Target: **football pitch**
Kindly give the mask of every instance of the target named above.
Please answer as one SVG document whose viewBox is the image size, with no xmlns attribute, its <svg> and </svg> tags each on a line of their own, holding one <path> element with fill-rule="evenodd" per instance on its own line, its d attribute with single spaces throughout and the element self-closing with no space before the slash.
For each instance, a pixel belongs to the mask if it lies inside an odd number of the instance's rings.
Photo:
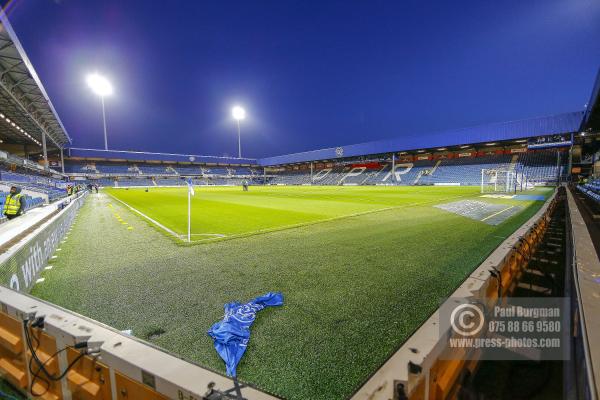
<svg viewBox="0 0 600 400">
<path fill-rule="evenodd" d="M 207 368 L 224 372 L 224 366 L 206 332 L 212 324 L 221 319 L 225 302 L 245 301 L 270 291 L 282 291 L 285 306 L 262 310 L 253 326 L 249 347 L 237 370 L 241 381 L 282 397 L 292 399 L 343 399 L 351 395 L 437 308 L 441 299 L 450 294 L 484 258 L 543 205 L 543 201 L 481 197 L 477 187 L 251 187 L 248 193 L 237 187 L 198 187 L 192 201 L 192 222 L 193 246 L 179 246 L 187 231 L 187 188 L 153 188 L 109 189 L 90 196 L 48 270 L 43 273 L 44 282 L 35 286 L 32 294 L 120 329 L 133 329 L 133 334 Z M 535 194 L 549 195 L 551 190 L 538 189 Z"/>
<path fill-rule="evenodd" d="M 191 233 L 193 242 L 203 242 L 221 238 L 230 238 L 289 228 L 400 207 L 409 207 L 429 204 L 474 194 L 473 188 L 459 190 L 439 188 L 429 191 L 407 188 L 399 191 L 388 188 L 374 187 L 309 187 L 305 186 L 275 187 L 256 186 L 244 193 L 240 187 L 210 187 L 196 188 L 197 195 L 191 196 Z M 187 240 L 187 188 L 171 188 L 141 188 L 107 189 L 108 194 L 133 209 L 160 230 L 176 238 Z"/>
</svg>

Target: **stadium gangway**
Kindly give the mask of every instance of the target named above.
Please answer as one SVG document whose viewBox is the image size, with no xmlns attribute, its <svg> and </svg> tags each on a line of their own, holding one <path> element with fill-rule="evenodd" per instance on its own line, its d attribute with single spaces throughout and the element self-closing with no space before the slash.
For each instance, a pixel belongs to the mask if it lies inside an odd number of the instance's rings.
<svg viewBox="0 0 600 400">
<path fill-rule="evenodd" d="M 600 338 L 600 302 L 598 302 L 598 278 L 600 274 L 600 259 L 584 217 L 575 200 L 572 190 L 567 190 L 567 197 L 568 211 L 566 221 L 567 230 L 569 271 L 567 271 L 567 295 L 571 300 L 571 310 L 574 333 L 571 356 L 566 366 L 564 376 L 565 385 L 571 390 L 572 398 L 584 398 L 592 400 L 600 399 L 600 342 L 596 339 Z"/>
</svg>

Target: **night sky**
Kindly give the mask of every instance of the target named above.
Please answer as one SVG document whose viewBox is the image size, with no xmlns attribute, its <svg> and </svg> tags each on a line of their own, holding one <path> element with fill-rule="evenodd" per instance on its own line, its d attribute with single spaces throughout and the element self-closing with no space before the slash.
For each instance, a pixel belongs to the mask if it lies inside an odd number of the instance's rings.
<svg viewBox="0 0 600 400">
<path fill-rule="evenodd" d="M 423 133 L 478 124 L 582 110 L 589 97 L 600 62 L 600 0 L 435 1 L 322 1 L 260 0 L 246 1 L 20 0 L 8 4 L 8 16 L 76 147 L 102 148 L 103 144 L 100 100 L 86 87 L 85 76 L 94 70 L 107 76 L 115 87 L 115 95 L 106 100 L 110 149 L 156 151 L 235 156 L 237 149 L 237 132 L 229 111 L 234 104 L 244 105 L 249 116 L 242 124 L 242 155 L 259 157 Z"/>
</svg>

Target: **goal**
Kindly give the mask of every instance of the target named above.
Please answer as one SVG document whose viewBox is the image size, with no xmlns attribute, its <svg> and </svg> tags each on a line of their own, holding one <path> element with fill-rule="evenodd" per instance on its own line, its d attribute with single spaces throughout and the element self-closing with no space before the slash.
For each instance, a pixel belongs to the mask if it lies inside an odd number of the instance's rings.
<svg viewBox="0 0 600 400">
<path fill-rule="evenodd" d="M 511 193 L 516 192 L 521 185 L 517 184 L 517 175 L 514 170 L 504 169 L 481 169 L 481 193 Z"/>
</svg>

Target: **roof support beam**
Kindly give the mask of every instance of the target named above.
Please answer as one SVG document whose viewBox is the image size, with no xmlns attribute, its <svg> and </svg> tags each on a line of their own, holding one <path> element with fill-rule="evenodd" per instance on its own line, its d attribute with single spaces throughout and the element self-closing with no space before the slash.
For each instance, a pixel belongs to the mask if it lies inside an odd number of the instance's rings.
<svg viewBox="0 0 600 400">
<path fill-rule="evenodd" d="M 61 170 L 63 174 L 65 173 L 64 156 L 64 152 L 62 147 L 60 148 L 61 166 Z"/>
<path fill-rule="evenodd" d="M 38 120 L 38 119 L 33 113 L 29 112 L 27 106 L 19 99 L 15 96 L 14 91 L 9 88 L 5 82 L 7 74 L 0 79 L 0 87 L 12 98 L 14 102 L 18 105 L 22 112 L 29 114 L 39 129 L 43 134 L 47 132 L 44 130 L 43 122 Z M 57 145 L 57 147 L 62 147 L 62 144 L 58 143 L 58 142 L 52 135 L 48 134 L 53 143 Z"/>
<path fill-rule="evenodd" d="M 45 168 L 48 168 L 49 164 L 48 163 L 47 151 L 46 140 L 46 136 L 44 131 L 42 131 L 42 146 L 43 152 L 44 164 Z"/>
<path fill-rule="evenodd" d="M 46 144 L 48 139 L 59 148 L 68 145 L 71 141 L 42 84 L 5 14 L 0 11 L 0 97 L 12 106 L 13 112 L 10 116 L 24 129 L 38 142 L 46 136 Z"/>
</svg>

